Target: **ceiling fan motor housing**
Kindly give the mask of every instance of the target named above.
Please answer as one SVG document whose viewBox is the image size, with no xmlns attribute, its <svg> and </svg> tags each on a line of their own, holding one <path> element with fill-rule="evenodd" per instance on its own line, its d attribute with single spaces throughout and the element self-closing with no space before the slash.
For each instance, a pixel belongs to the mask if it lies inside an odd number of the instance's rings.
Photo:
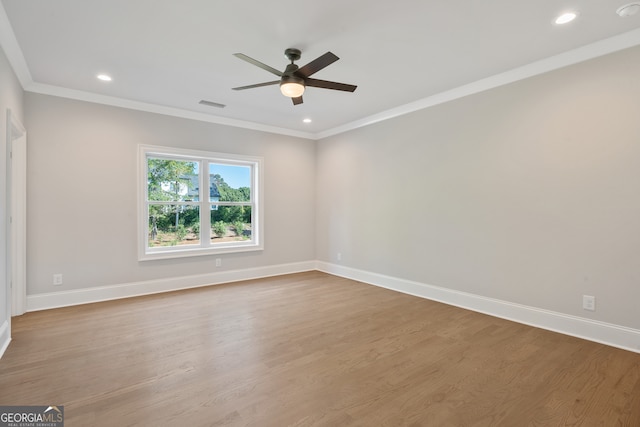
<svg viewBox="0 0 640 427">
<path fill-rule="evenodd" d="M 286 74 L 282 76 L 280 83 L 280 85 L 288 83 L 292 83 L 299 84 L 304 86 L 306 84 L 305 83 L 304 79 L 295 75 L 292 75 Z"/>
<path fill-rule="evenodd" d="M 281 92 L 286 96 L 296 98 L 301 96 L 305 89 L 305 82 L 304 78 L 299 76 L 295 74 L 299 67 L 292 62 L 292 63 L 287 66 L 281 78 L 280 83 Z M 294 49 L 287 49 L 287 51 L 292 50 L 296 50 Z M 299 59 L 299 53 L 298 56 Z"/>
<path fill-rule="evenodd" d="M 288 64 L 283 74 L 286 75 L 294 75 L 294 74 L 299 68 L 296 64 L 290 63 L 292 64 Z"/>
</svg>

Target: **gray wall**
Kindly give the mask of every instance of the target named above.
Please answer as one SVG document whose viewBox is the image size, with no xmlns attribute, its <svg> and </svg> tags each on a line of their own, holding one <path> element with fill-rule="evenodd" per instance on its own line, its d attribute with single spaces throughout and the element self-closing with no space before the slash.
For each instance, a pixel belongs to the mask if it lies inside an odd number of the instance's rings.
<svg viewBox="0 0 640 427">
<path fill-rule="evenodd" d="M 28 134 L 28 272 L 28 295 L 37 294 L 223 271 L 315 260 L 315 142 L 306 140 L 137 111 L 30 93 L 25 93 L 25 106 Z M 265 250 L 260 252 L 138 262 L 136 249 L 137 144 L 149 144 L 264 157 L 265 230 Z M 52 287 L 53 273 L 63 273 L 64 285 Z M 223 268 L 215 268 L 213 260 L 219 256 L 223 261 Z"/>
<path fill-rule="evenodd" d="M 337 263 L 337 252 L 342 253 L 342 265 L 390 276 L 640 329 L 640 268 L 640 48 L 637 47 L 322 140 L 317 146 L 317 259 Z M 597 311 L 593 313 L 581 310 L 583 293 L 597 296 Z"/>
<path fill-rule="evenodd" d="M 9 64 L 4 51 L 0 48 L 0 139 L 2 142 L 0 146 L 0 225 L 0 277 L 0 326 L 9 319 L 10 313 L 7 312 L 7 259 L 6 246 L 7 236 L 6 232 L 7 228 L 7 207 L 6 202 L 7 196 L 6 192 L 7 184 L 7 160 L 6 156 L 7 148 L 7 109 L 11 109 L 12 113 L 23 123 L 23 92 L 18 80 Z"/>
<path fill-rule="evenodd" d="M 138 262 L 136 256 L 136 148 L 140 143 L 263 156 L 265 160 L 265 252 L 223 256 L 223 271 L 312 260 L 337 262 L 336 253 L 342 252 L 341 265 L 640 329 L 637 305 L 639 300 L 640 188 L 640 48 L 633 48 L 316 142 L 30 93 L 25 94 L 25 123 L 29 132 L 28 235 L 28 294 L 34 294 L 213 272 L 213 257 Z M 582 294 L 596 295 L 599 309 L 593 314 L 580 309 Z M 65 285 L 55 288 L 51 285 L 52 273 L 64 273 Z"/>
</svg>

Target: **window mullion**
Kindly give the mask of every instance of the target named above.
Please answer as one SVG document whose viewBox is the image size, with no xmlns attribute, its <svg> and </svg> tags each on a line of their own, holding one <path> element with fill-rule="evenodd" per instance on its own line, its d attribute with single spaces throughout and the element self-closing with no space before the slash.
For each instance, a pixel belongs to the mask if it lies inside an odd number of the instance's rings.
<svg viewBox="0 0 640 427">
<path fill-rule="evenodd" d="M 201 245 L 208 248 L 211 244 L 211 226 L 210 222 L 211 218 L 211 212 L 209 200 L 210 198 L 210 177 L 208 172 L 209 168 L 208 161 L 202 159 L 200 162 L 200 200 L 200 223 Z"/>
<path fill-rule="evenodd" d="M 260 187 L 262 163 L 260 158 L 166 147 L 147 146 L 141 145 L 139 149 L 139 169 L 141 190 L 138 194 L 139 220 L 139 260 L 186 257 L 223 253 L 254 251 L 263 249 L 261 201 Z M 223 197 L 211 197 L 211 173 L 220 174 L 225 193 Z M 212 217 L 225 223 L 227 234 L 223 235 L 219 229 L 212 230 Z M 171 171 L 179 171 L 180 166 L 185 170 L 191 167 L 190 172 L 182 172 L 178 179 L 170 175 Z M 234 181 L 235 174 L 240 174 L 242 181 Z M 199 231 L 198 242 L 195 241 L 194 231 Z M 248 194 L 243 190 L 237 191 L 248 186 Z M 241 220 L 243 229 L 237 228 Z M 250 218 L 245 209 L 250 209 Z M 228 178 L 223 185 L 222 178 Z M 212 206 L 220 210 L 212 211 Z M 193 192 L 197 184 L 199 189 Z"/>
</svg>

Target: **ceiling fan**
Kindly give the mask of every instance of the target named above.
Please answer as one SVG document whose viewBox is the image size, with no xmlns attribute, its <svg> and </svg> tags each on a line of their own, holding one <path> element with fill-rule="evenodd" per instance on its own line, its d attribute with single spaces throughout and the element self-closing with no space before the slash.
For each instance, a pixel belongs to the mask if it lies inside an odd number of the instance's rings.
<svg viewBox="0 0 640 427">
<path fill-rule="evenodd" d="M 301 58 L 301 50 L 293 48 L 289 48 L 285 50 L 285 55 L 291 62 L 286 68 L 284 72 L 278 70 L 260 62 L 241 53 L 236 53 L 233 55 L 241 59 L 280 77 L 279 80 L 233 88 L 233 90 L 243 90 L 272 85 L 279 84 L 282 94 L 292 99 L 294 105 L 303 104 L 302 94 L 307 86 L 320 88 L 353 92 L 356 90 L 357 86 L 353 85 L 310 78 L 310 76 L 321 70 L 339 59 L 337 56 L 330 52 L 324 54 L 304 66 L 300 68 L 293 62 Z"/>
</svg>

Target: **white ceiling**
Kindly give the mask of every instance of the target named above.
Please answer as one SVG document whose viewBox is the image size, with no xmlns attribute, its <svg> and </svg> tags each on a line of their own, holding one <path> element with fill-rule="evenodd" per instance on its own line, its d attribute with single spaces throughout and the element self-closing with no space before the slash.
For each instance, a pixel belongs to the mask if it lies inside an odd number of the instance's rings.
<svg viewBox="0 0 640 427">
<path fill-rule="evenodd" d="M 478 83 L 500 74 L 511 80 L 640 43 L 640 14 L 622 19 L 615 12 L 618 7 L 632 0 L 545 0 L 525 1 L 503 0 L 409 0 L 383 1 L 361 0 L 273 0 L 267 1 L 173 0 L 1 0 L 0 24 L 10 23 L 0 34 L 2 45 L 26 90 L 90 100 L 314 138 L 423 106 L 461 87 L 483 89 Z M 288 46 L 302 49 L 301 66 L 330 50 L 342 59 L 315 74 L 315 78 L 359 85 L 354 94 L 308 87 L 302 105 L 293 106 L 291 100 L 281 95 L 277 85 L 236 92 L 230 88 L 278 79 L 273 75 L 233 56 L 238 51 L 283 71 L 288 62 L 283 53 Z M 557 15 L 566 10 L 575 10 L 580 14 L 574 22 L 560 27 L 552 23 Z M 106 84 L 95 79 L 98 73 L 110 73 L 114 80 Z M 197 104 L 202 99 L 227 105 L 222 109 Z M 308 125 L 301 121 L 308 117 L 314 121 Z"/>
</svg>

